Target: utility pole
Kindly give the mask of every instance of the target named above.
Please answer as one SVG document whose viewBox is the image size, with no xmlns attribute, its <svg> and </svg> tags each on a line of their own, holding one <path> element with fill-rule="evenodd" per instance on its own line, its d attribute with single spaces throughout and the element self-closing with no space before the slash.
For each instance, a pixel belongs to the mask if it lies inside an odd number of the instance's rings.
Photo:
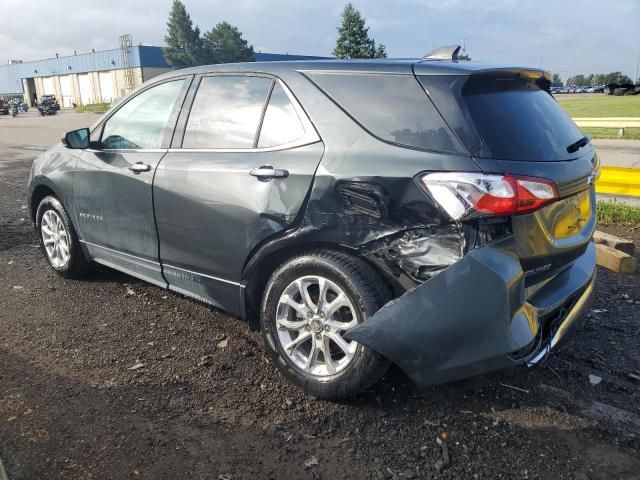
<svg viewBox="0 0 640 480">
<path fill-rule="evenodd" d="M 636 60 L 635 70 L 633 80 L 632 78 L 632 83 L 635 84 L 638 82 L 638 70 L 640 58 L 640 51 L 639 49 L 638 54 Z"/>
</svg>

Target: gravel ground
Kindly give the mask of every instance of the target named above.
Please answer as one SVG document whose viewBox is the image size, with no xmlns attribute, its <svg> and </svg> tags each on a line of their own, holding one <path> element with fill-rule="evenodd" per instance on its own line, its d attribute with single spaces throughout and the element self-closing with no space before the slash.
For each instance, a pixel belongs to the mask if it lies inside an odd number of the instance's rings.
<svg viewBox="0 0 640 480">
<path fill-rule="evenodd" d="M 640 373 L 640 285 L 637 276 L 599 271 L 597 302 L 584 330 L 542 368 L 516 368 L 418 392 L 399 370 L 393 369 L 377 386 L 346 403 L 315 401 L 287 383 L 265 357 L 259 335 L 249 331 L 244 323 L 215 310 L 111 270 L 101 269 L 81 281 L 61 280 L 47 266 L 39 249 L 26 211 L 25 184 L 34 152 L 0 145 L 0 456 L 10 479 L 251 479 L 428 478 L 451 479 L 640 479 L 640 383 L 628 376 Z M 640 248 L 640 233 L 626 229 L 623 234 L 634 238 Z M 600 384 L 591 385 L 589 375 L 600 377 Z"/>
</svg>

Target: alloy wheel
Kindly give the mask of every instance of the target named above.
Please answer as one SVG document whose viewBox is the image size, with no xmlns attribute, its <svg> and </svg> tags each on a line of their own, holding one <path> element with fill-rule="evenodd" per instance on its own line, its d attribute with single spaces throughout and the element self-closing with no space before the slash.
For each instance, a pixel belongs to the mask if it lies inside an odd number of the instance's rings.
<svg viewBox="0 0 640 480">
<path fill-rule="evenodd" d="M 333 282 L 322 276 L 304 276 L 293 281 L 284 291 L 279 300 L 276 313 L 276 325 L 278 339 L 287 356 L 297 367 L 314 376 L 325 377 L 337 374 L 346 368 L 353 359 L 358 349 L 358 343 L 344 338 L 346 332 L 358 325 L 358 320 L 354 306 L 344 290 Z"/>
<path fill-rule="evenodd" d="M 68 265 L 70 258 L 70 242 L 68 233 L 60 216 L 55 210 L 48 210 L 44 212 L 41 221 L 41 229 L 42 240 L 50 263 L 57 269 L 63 269 Z"/>
</svg>

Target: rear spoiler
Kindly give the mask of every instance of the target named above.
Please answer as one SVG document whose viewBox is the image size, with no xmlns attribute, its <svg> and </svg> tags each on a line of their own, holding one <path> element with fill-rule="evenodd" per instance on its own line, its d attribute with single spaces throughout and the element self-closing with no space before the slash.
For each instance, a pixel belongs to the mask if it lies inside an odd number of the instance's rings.
<svg viewBox="0 0 640 480">
<path fill-rule="evenodd" d="M 435 50 L 412 65 L 415 76 L 426 75 L 437 75 L 470 76 L 480 79 L 494 77 L 498 78 L 527 79 L 537 82 L 541 89 L 550 91 L 552 76 L 550 72 L 537 68 L 494 65 L 482 62 L 464 61 L 457 61 L 456 45 Z"/>
</svg>

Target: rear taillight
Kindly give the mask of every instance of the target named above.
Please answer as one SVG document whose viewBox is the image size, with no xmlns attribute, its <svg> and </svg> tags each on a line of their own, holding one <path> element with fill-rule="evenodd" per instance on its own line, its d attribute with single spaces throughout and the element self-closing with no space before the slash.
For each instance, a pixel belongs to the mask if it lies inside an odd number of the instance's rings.
<svg viewBox="0 0 640 480">
<path fill-rule="evenodd" d="M 552 181 L 543 178 L 461 172 L 442 172 L 425 174 L 420 179 L 421 183 L 435 200 L 453 220 L 458 220 L 481 216 L 508 216 L 531 212 L 556 199 L 558 195 L 555 185 Z"/>
</svg>

